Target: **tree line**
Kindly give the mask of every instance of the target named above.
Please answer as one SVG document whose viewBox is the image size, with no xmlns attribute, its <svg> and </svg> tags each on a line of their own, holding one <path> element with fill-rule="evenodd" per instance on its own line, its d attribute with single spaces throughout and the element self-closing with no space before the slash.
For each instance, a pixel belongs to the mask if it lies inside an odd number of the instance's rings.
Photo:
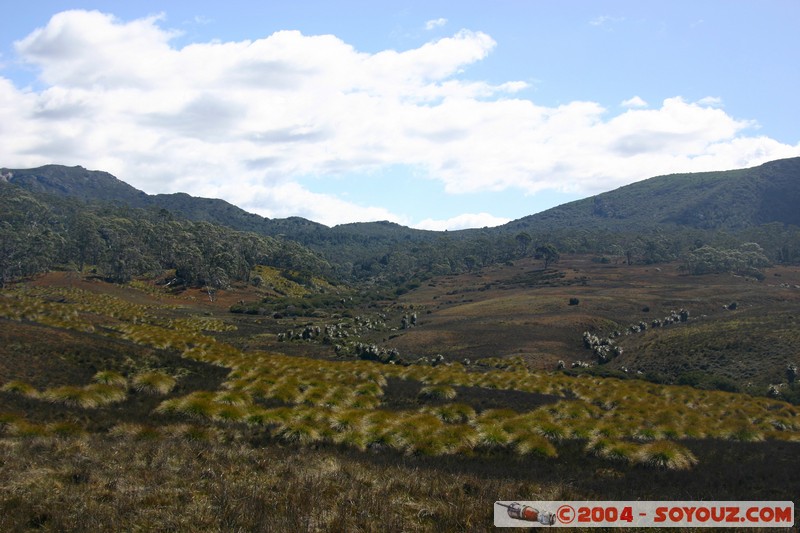
<svg viewBox="0 0 800 533">
<path fill-rule="evenodd" d="M 112 282 L 126 282 L 137 276 L 155 276 L 171 269 L 182 283 L 223 288 L 237 281 L 249 281 L 254 267 L 259 264 L 323 275 L 330 272 L 331 266 L 316 254 L 293 241 L 244 232 L 205 222 L 195 222 L 179 218 L 164 209 L 143 209 L 100 203 L 84 203 L 77 200 L 32 194 L 12 185 L 0 185 L 0 202 L 3 206 L 0 216 L 0 284 L 53 269 L 82 270 L 90 265 L 101 276 Z"/>
</svg>

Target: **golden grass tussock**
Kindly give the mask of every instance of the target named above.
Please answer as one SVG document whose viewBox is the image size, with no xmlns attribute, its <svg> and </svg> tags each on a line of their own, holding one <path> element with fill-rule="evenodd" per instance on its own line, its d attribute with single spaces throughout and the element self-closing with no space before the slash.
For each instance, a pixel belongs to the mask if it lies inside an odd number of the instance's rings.
<svg viewBox="0 0 800 533">
<path fill-rule="evenodd" d="M 466 424 L 474 421 L 476 417 L 476 412 L 471 406 L 461 403 L 451 403 L 439 406 L 426 407 L 421 411 L 434 415 L 443 422 L 449 424 Z"/>
<path fill-rule="evenodd" d="M 244 420 L 248 425 L 262 426 L 266 426 L 282 424 L 286 422 L 292 418 L 293 409 L 288 407 L 282 407 L 267 409 L 255 407 L 248 410 Z"/>
<path fill-rule="evenodd" d="M 115 385 L 100 383 L 94 383 L 84 387 L 84 389 L 87 393 L 92 394 L 97 398 L 98 406 L 121 402 L 127 400 L 127 393 L 125 388 Z"/>
<path fill-rule="evenodd" d="M 40 395 L 39 391 L 31 385 L 25 382 L 18 380 L 14 380 L 6 383 L 0 388 L 0 391 L 18 394 L 30 398 L 38 398 Z"/>
<path fill-rule="evenodd" d="M 477 445 L 483 447 L 490 449 L 493 449 L 505 447 L 513 441 L 513 435 L 503 428 L 501 424 L 497 423 L 491 423 L 487 424 L 480 424 L 477 428 L 478 436 Z"/>
<path fill-rule="evenodd" d="M 88 435 L 87 431 L 77 423 L 66 421 L 49 422 L 45 427 L 48 434 L 52 436 L 64 438 L 81 438 Z"/>
<path fill-rule="evenodd" d="M 124 388 L 128 387 L 128 381 L 121 373 L 109 370 L 100 371 L 95 374 L 92 379 L 95 383 Z"/>
<path fill-rule="evenodd" d="M 419 397 L 423 398 L 441 400 L 453 400 L 457 395 L 456 391 L 452 386 L 439 384 L 441 385 L 431 385 L 422 387 L 419 393 Z"/>
<path fill-rule="evenodd" d="M 635 457 L 637 462 L 646 465 L 671 470 L 688 470 L 697 464 L 698 460 L 690 450 L 684 446 L 673 441 L 665 440 L 660 440 L 642 445 Z"/>
<path fill-rule="evenodd" d="M 234 391 L 229 390 L 217 392 L 214 396 L 214 401 L 221 404 L 241 407 L 251 405 L 253 402 L 251 395 L 244 391 Z"/>
<path fill-rule="evenodd" d="M 241 406 L 228 404 L 217 404 L 216 408 L 213 413 L 212 418 L 215 420 L 223 422 L 237 422 L 245 420 L 248 414 L 247 408 Z"/>
<path fill-rule="evenodd" d="M 42 398 L 53 403 L 58 403 L 70 406 L 91 409 L 99 407 L 102 403 L 100 396 L 91 391 L 88 391 L 82 387 L 66 385 L 45 390 L 42 394 Z"/>
<path fill-rule="evenodd" d="M 163 372 L 157 371 L 152 371 L 139 374 L 133 377 L 131 381 L 132 387 L 139 392 L 155 395 L 165 395 L 172 391 L 177 382 L 175 378 Z"/>
<path fill-rule="evenodd" d="M 521 455 L 536 455 L 550 458 L 557 457 L 558 453 L 555 447 L 549 439 L 537 432 L 526 432 L 520 435 L 514 437 L 513 444 L 514 450 Z"/>
<path fill-rule="evenodd" d="M 363 432 L 369 424 L 368 415 L 370 411 L 362 409 L 347 409 L 333 412 L 329 419 L 329 426 L 335 432 Z"/>
<path fill-rule="evenodd" d="M 23 419 L 19 419 L 7 425 L 6 432 L 9 436 L 21 438 L 32 438 L 47 437 L 51 435 L 46 425 L 33 423 Z"/>
<path fill-rule="evenodd" d="M 155 408 L 156 413 L 169 414 L 181 414 L 195 418 L 212 419 L 216 416 L 217 412 L 222 405 L 214 401 L 214 392 L 198 391 L 190 394 L 181 398 L 173 398 L 162 402 Z"/>
<path fill-rule="evenodd" d="M 278 426 L 272 433 L 272 435 L 289 443 L 305 445 L 320 441 L 323 435 L 315 423 L 304 420 L 289 420 Z"/>
</svg>

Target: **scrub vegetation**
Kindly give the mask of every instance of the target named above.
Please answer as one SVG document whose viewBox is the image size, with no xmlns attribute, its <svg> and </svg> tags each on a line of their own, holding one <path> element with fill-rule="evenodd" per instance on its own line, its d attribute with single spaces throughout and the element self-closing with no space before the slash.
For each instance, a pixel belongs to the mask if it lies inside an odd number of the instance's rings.
<svg viewBox="0 0 800 533">
<path fill-rule="evenodd" d="M 56 166 L 5 172 L 0 194 L 0 531 L 486 531 L 497 500 L 790 500 L 800 493 L 800 351 L 800 252 L 795 178 L 800 158 L 740 171 L 656 178 L 495 228 L 443 234 L 378 223 L 327 228 L 302 219 L 266 220 L 221 202 L 176 195 L 149 197 L 102 173 Z"/>
</svg>

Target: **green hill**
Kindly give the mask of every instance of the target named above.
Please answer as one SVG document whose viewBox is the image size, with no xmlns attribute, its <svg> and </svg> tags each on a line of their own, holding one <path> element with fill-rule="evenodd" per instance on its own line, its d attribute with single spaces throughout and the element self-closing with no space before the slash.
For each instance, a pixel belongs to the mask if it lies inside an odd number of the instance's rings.
<svg viewBox="0 0 800 533">
<path fill-rule="evenodd" d="M 553 243 L 562 252 L 626 255 L 629 261 L 655 262 L 676 259 L 702 244 L 731 248 L 746 242 L 759 242 L 770 259 L 781 262 L 800 261 L 800 175 L 800 158 L 791 158 L 740 170 L 660 176 L 534 214 L 498 227 L 445 232 L 417 230 L 388 222 L 353 223 L 330 227 L 298 217 L 271 219 L 247 212 L 223 200 L 194 197 L 184 193 L 147 195 L 105 172 L 53 165 L 32 169 L 0 170 L 6 181 L 36 194 L 47 194 L 139 208 L 160 209 L 191 221 L 212 223 L 238 230 L 294 241 L 322 255 L 341 279 L 372 279 L 401 284 L 420 276 L 460 272 L 529 255 L 542 244 Z"/>
<path fill-rule="evenodd" d="M 800 226 L 800 157 L 766 163 L 753 168 L 714 172 L 666 175 L 652 178 L 592 197 L 562 205 L 509 223 L 505 228 L 517 230 L 531 228 L 538 230 L 572 228 L 578 229 L 601 228 L 612 230 L 634 230 L 659 226 L 681 226 L 695 229 L 737 231 L 772 222 Z"/>
</svg>

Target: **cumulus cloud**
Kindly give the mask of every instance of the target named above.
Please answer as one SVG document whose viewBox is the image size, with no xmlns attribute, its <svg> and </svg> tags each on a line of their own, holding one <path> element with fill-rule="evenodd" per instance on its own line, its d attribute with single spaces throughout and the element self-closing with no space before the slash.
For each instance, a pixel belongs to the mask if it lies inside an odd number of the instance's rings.
<svg viewBox="0 0 800 533">
<path fill-rule="evenodd" d="M 0 143 L 3 147 L 3 167 L 24 167 L 56 162 L 106 170 L 150 193 L 182 191 L 223 198 L 267 217 L 299 215 L 328 224 L 366 220 L 388 220 L 415 225 L 402 213 L 394 213 L 378 205 L 357 205 L 335 196 L 316 193 L 298 184 L 303 176 L 367 175 L 398 164 L 414 167 L 452 193 L 509 190 L 528 195 L 544 190 L 589 194 L 662 173 L 744 167 L 783 157 L 800 155 L 800 148 L 746 133 L 755 123 L 730 116 L 710 99 L 689 103 L 678 97 L 666 99 L 657 107 L 641 108 L 642 99 L 634 96 L 620 115 L 592 101 L 574 101 L 553 108 L 516 96 L 527 84 L 513 79 L 499 85 L 467 78 L 466 69 L 489 56 L 497 43 L 483 32 L 464 30 L 405 51 L 361 52 L 334 35 L 309 36 L 286 30 L 256 40 L 194 43 L 180 48 L 173 44 L 178 32 L 163 28 L 160 15 L 126 22 L 101 12 L 69 11 L 55 15 L 48 23 L 15 44 L 19 57 L 37 70 L 42 89 L 20 88 L 0 76 Z M 451 219 L 446 224 L 496 225 L 488 214 Z M 427 219 L 416 226 L 441 224 Z"/>
</svg>

